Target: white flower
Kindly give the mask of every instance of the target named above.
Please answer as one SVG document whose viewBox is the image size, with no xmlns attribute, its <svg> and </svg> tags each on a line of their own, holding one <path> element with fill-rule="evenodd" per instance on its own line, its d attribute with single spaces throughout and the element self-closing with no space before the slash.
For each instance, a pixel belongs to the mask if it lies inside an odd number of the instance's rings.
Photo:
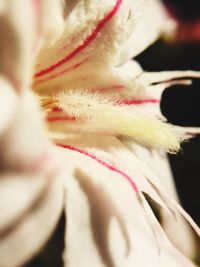
<svg viewBox="0 0 200 267">
<path fill-rule="evenodd" d="M 163 89 L 174 84 L 189 84 L 191 77 L 199 77 L 199 73 L 189 71 L 150 73 L 144 72 L 137 62 L 131 60 L 164 33 L 175 27 L 168 18 L 160 2 L 153 0 L 86 0 L 68 1 L 54 0 L 29 1 L 25 0 L 0 0 L 0 32 L 1 36 L 0 53 L 1 59 L 0 72 L 2 119 L 0 130 L 1 163 L 0 184 L 0 266 L 5 267 L 20 266 L 33 257 L 43 246 L 55 228 L 60 215 L 64 207 L 67 220 L 66 226 L 64 260 L 66 267 L 95 267 L 164 266 L 169 267 L 194 266 L 192 262 L 172 245 L 160 224 L 157 220 L 145 196 L 153 200 L 156 207 L 166 223 L 168 219 L 184 232 L 190 246 L 192 241 L 179 214 L 189 222 L 199 236 L 199 229 L 189 216 L 173 199 L 157 177 L 161 175 L 171 178 L 164 153 L 166 151 L 174 152 L 178 150 L 180 142 L 184 137 L 184 130 L 166 123 L 158 108 Z M 182 238 L 180 244 L 176 244 L 186 255 L 188 247 L 182 246 Z M 36 101 L 37 97 L 42 108 L 44 117 Z"/>
</svg>

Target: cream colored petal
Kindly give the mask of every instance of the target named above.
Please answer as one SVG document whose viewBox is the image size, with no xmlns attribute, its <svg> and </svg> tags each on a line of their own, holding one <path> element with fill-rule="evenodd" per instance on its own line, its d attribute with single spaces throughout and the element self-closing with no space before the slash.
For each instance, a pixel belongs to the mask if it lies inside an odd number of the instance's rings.
<svg viewBox="0 0 200 267">
<path fill-rule="evenodd" d="M 1 231 L 0 238 L 0 266 L 9 267 L 13 267 L 20 266 L 29 260 L 37 253 L 42 249 L 49 237 L 52 233 L 58 220 L 62 210 L 62 203 L 63 193 L 58 176 L 52 176 L 54 177 L 47 176 L 44 178 L 48 179 L 48 185 L 47 189 L 38 200 L 31 208 L 28 212 L 23 215 L 17 222 L 9 228 Z M 31 183 L 28 185 L 31 186 Z"/>
<path fill-rule="evenodd" d="M 169 262 L 171 266 L 195 266 L 174 248 L 167 238 L 144 199 L 141 202 L 140 195 L 135 194 L 133 189 L 124 177 L 118 173 L 106 167 L 102 162 L 107 162 L 107 164 L 125 172 L 130 174 L 129 168 L 136 169 L 138 173 L 134 173 L 133 182 L 136 175 L 145 168 L 141 168 L 132 161 L 132 166 L 127 167 L 128 162 L 122 162 L 120 158 L 116 158 L 122 153 L 115 153 L 112 162 L 104 157 L 97 154 L 105 152 L 105 148 L 98 143 L 97 148 L 92 151 L 88 148 L 85 153 L 81 152 L 86 150 L 79 147 L 77 148 L 81 150 L 66 149 L 63 153 L 63 160 L 69 163 L 68 171 L 69 177 L 65 180 L 66 188 L 66 211 L 68 218 L 65 240 L 66 244 L 66 249 L 64 254 L 65 266 L 80 266 L 78 265 L 89 267 L 94 265 L 99 267 L 108 266 L 137 266 L 145 266 L 148 262 L 148 266 L 168 266 Z M 105 155 L 111 158 L 111 151 Z M 99 161 L 87 155 L 94 155 Z M 141 178 L 142 177 L 138 177 L 138 182 Z"/>
<path fill-rule="evenodd" d="M 48 183 L 48 178 L 43 175 L 38 176 L 34 175 L 23 174 L 15 173 L 8 172 L 8 173 L 0 175 L 0 208 L 1 212 L 0 217 L 0 232 L 4 232 L 4 228 L 9 228 L 9 226 L 13 224 L 19 220 L 27 210 L 31 209 L 31 207 L 41 196 L 45 191 L 47 187 Z"/>
<path fill-rule="evenodd" d="M 103 2 L 97 1 L 80 1 L 73 4 L 67 1 L 65 9 L 66 15 L 65 24 L 66 26 L 61 36 L 53 46 L 44 46 L 39 55 L 37 62 L 34 88 L 42 93 L 51 92 L 51 88 L 62 89 L 66 87 L 75 88 L 101 88 L 106 86 L 104 81 L 106 81 L 108 86 L 119 83 L 126 83 L 127 73 L 132 72 L 133 77 L 134 71 L 130 65 L 130 71 L 124 63 L 142 51 L 159 37 L 164 30 L 168 29 L 168 18 L 160 2 L 156 0 L 137 1 L 129 0 L 123 1 L 119 0 Z M 123 64 L 126 66 L 119 68 L 115 67 Z M 121 81 L 117 81 L 119 76 L 121 77 Z M 146 28 L 148 24 L 148 31 Z"/>
<path fill-rule="evenodd" d="M 8 80 L 1 76 L 0 77 L 0 105 L 1 109 L 0 116 L 0 135 L 2 134 L 12 121 L 15 113 L 17 109 L 17 95 L 13 88 L 11 84 Z"/>
<path fill-rule="evenodd" d="M 37 164 L 38 158 L 42 157 L 46 153 L 47 147 L 47 142 L 43 123 L 37 101 L 31 93 L 32 92 L 24 92 L 18 100 L 18 104 L 12 118 L 12 121 L 9 126 L 0 137 L 0 144 L 1 152 L 0 156 L 1 160 L 0 164 L 2 169 L 6 169 L 10 170 L 14 168 L 15 169 L 24 169 L 28 168 L 34 170 L 34 164 L 37 169 Z"/>
<path fill-rule="evenodd" d="M 134 7 L 131 16 L 136 16 L 132 29 L 131 33 L 129 36 L 121 46 L 119 55 L 118 64 L 121 64 L 126 61 L 136 56 L 145 50 L 149 46 L 153 43 L 161 36 L 165 34 L 171 34 L 175 29 L 176 25 L 174 21 L 169 18 L 163 6 L 160 1 L 156 0 L 140 0 L 136 1 L 133 1 L 132 5 L 135 6 L 136 3 L 136 12 L 134 12 Z"/>
<path fill-rule="evenodd" d="M 55 1 L 47 0 L 42 0 L 38 5 L 37 9 L 38 8 L 40 13 L 39 22 L 40 26 L 41 36 L 43 40 L 42 45 L 52 45 L 60 35 L 62 33 L 64 26 L 64 12 L 63 10 L 65 5 L 63 0 L 53 0 Z"/>
<path fill-rule="evenodd" d="M 148 149 L 144 147 L 140 146 L 136 144 L 131 141 L 124 138 L 120 138 L 121 141 L 141 160 L 150 168 L 155 172 L 157 176 L 166 188 L 168 194 L 178 202 L 179 202 L 178 196 L 176 190 L 171 171 L 167 157 L 164 153 L 157 151 Z M 169 216 L 169 215 L 165 210 L 161 208 L 160 211 L 160 218 L 162 226 L 172 242 L 180 251 L 186 255 L 191 258 L 195 258 L 197 254 L 196 243 L 194 238 L 194 234 L 186 221 L 182 217 L 179 213 L 176 216 L 179 223 L 174 223 Z"/>
<path fill-rule="evenodd" d="M 16 90 L 21 90 L 26 88 L 30 83 L 32 69 L 34 50 L 34 43 L 36 39 L 35 32 L 36 31 L 35 24 L 35 15 L 33 9 L 33 1 L 19 0 L 1 0 L 3 6 L 3 10 L 0 14 L 0 40 L 1 38 L 0 47 L 0 56 L 1 60 L 0 67 L 0 73 L 6 76 L 10 81 L 13 85 Z"/>
</svg>

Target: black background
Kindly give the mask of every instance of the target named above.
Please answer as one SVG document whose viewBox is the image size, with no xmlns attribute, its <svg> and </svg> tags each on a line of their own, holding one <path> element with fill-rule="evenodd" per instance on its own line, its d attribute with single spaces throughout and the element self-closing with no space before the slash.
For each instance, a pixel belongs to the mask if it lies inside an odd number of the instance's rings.
<svg viewBox="0 0 200 267">
<path fill-rule="evenodd" d="M 182 145 L 182 151 L 175 156 L 169 156 L 177 187 L 183 207 L 189 212 L 196 222 L 200 225 L 200 137 L 196 137 L 189 142 Z M 187 42 L 183 43 L 166 43 L 160 40 L 140 55 L 137 59 L 142 65 L 145 70 L 149 71 L 172 70 L 187 70 L 187 69 L 200 71 L 200 42 L 191 43 Z M 200 80 L 193 80 L 193 85 L 188 87 L 182 86 L 175 86 L 168 89 L 163 93 L 163 98 L 161 104 L 161 108 L 163 113 L 171 123 L 183 126 L 190 126 L 200 127 Z M 195 1 L 195 0 L 186 1 L 182 0 L 165 0 L 164 2 L 168 5 L 172 5 L 178 18 L 182 21 L 191 23 L 193 21 L 200 20 L 200 0 Z"/>
<path fill-rule="evenodd" d="M 198 224 L 200 224 L 200 213 L 199 215 L 200 207 L 200 138 L 197 137 L 182 145 L 182 151 L 175 155 L 171 155 L 169 156 L 177 187 L 183 207 L 189 212 Z M 143 53 L 138 58 L 145 70 L 150 71 L 184 69 L 200 70 L 200 44 L 167 44 L 159 41 Z M 161 103 L 161 108 L 163 113 L 172 124 L 184 126 L 190 126 L 200 127 L 200 81 L 194 79 L 192 86 L 187 87 L 183 86 L 176 86 L 169 88 L 163 93 L 163 97 Z"/>
<path fill-rule="evenodd" d="M 183 207 L 189 212 L 196 222 L 200 225 L 200 169 L 200 137 L 197 137 L 182 146 L 182 152 L 175 156 L 169 156 L 177 187 Z M 168 44 L 161 41 L 158 41 L 138 57 L 137 59 L 142 65 L 145 70 L 149 71 L 172 70 L 184 70 L 188 69 L 195 70 L 200 70 L 200 43 L 192 43 L 182 44 L 174 43 Z M 164 92 L 161 105 L 163 113 L 171 123 L 186 126 L 193 126 L 200 127 L 200 80 L 194 80 L 193 85 L 188 87 L 178 86 L 168 89 Z M 65 224 L 65 216 L 63 214 L 56 230 L 43 251 L 28 263 L 26 267 L 41 267 L 45 266 L 50 267 L 59 267 L 63 266 L 62 257 L 62 253 L 64 246 L 64 240 L 63 240 Z M 200 0 L 191 0 L 187 1 L 181 0 L 165 0 L 166 4 L 172 5 L 176 12 L 177 17 L 182 20 L 190 22 L 200 18 Z"/>
</svg>

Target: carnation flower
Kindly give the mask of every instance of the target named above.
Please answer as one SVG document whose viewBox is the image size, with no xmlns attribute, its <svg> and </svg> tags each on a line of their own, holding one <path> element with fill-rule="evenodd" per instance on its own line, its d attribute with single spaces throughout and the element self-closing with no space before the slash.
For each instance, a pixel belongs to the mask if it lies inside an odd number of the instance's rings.
<svg viewBox="0 0 200 267">
<path fill-rule="evenodd" d="M 143 51 L 159 37 L 164 35 L 169 37 L 175 30 L 175 22 L 169 18 L 160 2 L 155 0 L 73 0 L 0 0 L 0 7 L 0 74 L 1 94 L 0 155 L 1 159 L 0 186 L 0 267 L 13 267 L 23 265 L 41 250 L 55 229 L 63 209 L 66 215 L 65 246 L 63 257 L 65 267 L 106 267 L 152 266 L 189 267 L 195 266 L 189 258 L 194 256 L 194 241 L 187 221 L 199 236 L 200 231 L 197 225 L 175 200 L 176 196 L 165 152 L 176 153 L 180 148 L 180 143 L 194 132 L 190 129 L 186 129 L 168 124 L 160 111 L 160 101 L 163 90 L 175 84 L 187 85 L 191 83 L 191 78 L 200 76 L 199 72 L 185 71 L 146 72 L 133 58 Z M 159 214 L 160 221 L 155 217 L 155 212 Z"/>
</svg>

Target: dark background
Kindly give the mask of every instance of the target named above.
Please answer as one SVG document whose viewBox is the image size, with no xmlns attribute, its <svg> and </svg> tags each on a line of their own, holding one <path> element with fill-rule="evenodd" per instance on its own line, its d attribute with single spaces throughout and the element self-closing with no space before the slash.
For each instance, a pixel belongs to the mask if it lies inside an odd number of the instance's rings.
<svg viewBox="0 0 200 267">
<path fill-rule="evenodd" d="M 171 155 L 169 156 L 177 187 L 183 207 L 189 212 L 197 223 L 200 224 L 200 178 L 200 137 L 196 137 L 183 145 L 182 146 L 182 151 L 175 155 Z M 141 63 L 145 70 L 150 71 L 184 69 L 200 70 L 200 44 L 167 44 L 159 41 L 138 57 L 139 62 Z M 163 93 L 163 97 L 161 103 L 161 108 L 163 113 L 167 118 L 170 123 L 183 126 L 190 126 L 200 127 L 200 81 L 194 79 L 192 86 L 187 87 L 183 86 L 175 86 L 168 89 Z"/>
<path fill-rule="evenodd" d="M 163 1 L 165 5 L 170 7 L 170 9 L 173 9 L 175 14 L 178 19 L 185 21 L 193 21 L 200 18 L 200 1 L 198 0 L 163 0 Z"/>
<path fill-rule="evenodd" d="M 184 144 L 181 152 L 174 156 L 169 156 L 175 179 L 179 195 L 183 206 L 200 226 L 200 141 L 200 137 L 196 137 L 189 142 Z M 166 43 L 160 40 L 136 58 L 142 65 L 145 70 L 150 71 L 173 70 L 200 70 L 200 38 L 199 41 L 193 42 L 186 41 L 181 43 L 180 42 Z M 200 80 L 194 80 L 193 85 L 188 87 L 179 86 L 175 86 L 166 90 L 163 95 L 161 106 L 163 113 L 171 123 L 183 126 L 191 126 L 200 127 Z M 25 267 L 59 267 L 63 266 L 62 257 L 62 253 L 64 245 L 64 238 L 65 216 L 63 214 L 56 230 L 43 251 L 28 263 Z M 165 0 L 166 5 L 169 7 L 170 13 L 177 17 L 177 19 L 183 23 L 191 23 L 199 19 L 200 21 L 200 0 Z"/>
<path fill-rule="evenodd" d="M 183 207 L 189 212 L 196 222 L 200 225 L 200 137 L 196 137 L 189 142 L 182 145 L 182 152 L 181 152 L 174 156 L 169 156 L 178 191 Z M 194 42 L 189 41 L 190 36 L 188 36 L 188 41 L 186 40 L 179 42 L 166 43 L 160 40 L 153 45 L 137 58 L 145 70 L 149 71 L 172 70 L 186 70 L 188 69 L 200 71 L 200 39 Z M 200 80 L 197 79 L 193 81 L 193 85 L 188 87 L 182 86 L 175 86 L 168 89 L 163 93 L 163 98 L 161 104 L 162 111 L 171 123 L 183 126 L 190 126 L 200 127 Z M 185 23 L 189 25 L 194 22 L 200 20 L 200 0 L 195 1 L 195 0 L 186 1 L 182 0 L 165 0 L 165 2 L 169 8 L 181 23 Z"/>
</svg>

